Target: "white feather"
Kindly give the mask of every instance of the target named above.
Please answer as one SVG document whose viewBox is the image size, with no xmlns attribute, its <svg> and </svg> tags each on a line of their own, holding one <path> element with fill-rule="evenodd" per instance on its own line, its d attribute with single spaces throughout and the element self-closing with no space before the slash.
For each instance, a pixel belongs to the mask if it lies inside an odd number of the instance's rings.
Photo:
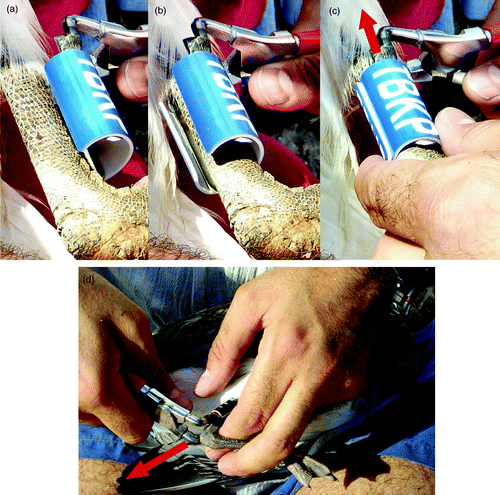
<svg viewBox="0 0 500 495">
<path fill-rule="evenodd" d="M 194 395 L 193 390 L 200 377 L 205 370 L 204 368 L 184 368 L 170 373 L 171 377 L 179 389 L 187 395 L 193 402 L 193 412 L 199 416 L 203 416 L 208 414 L 217 407 L 231 399 L 238 398 L 248 378 L 254 363 L 254 358 L 243 359 L 235 376 L 225 389 L 211 397 L 202 399 Z"/>
<path fill-rule="evenodd" d="M 9 4 L 3 3 L 0 15 L 1 23 L 1 38 L 2 44 L 1 53 L 3 65 L 24 65 L 43 73 L 43 65 L 48 59 L 46 47 L 47 39 L 33 10 L 28 0 L 11 0 Z"/>
<path fill-rule="evenodd" d="M 375 227 L 357 199 L 354 190 L 354 179 L 358 165 L 357 154 L 346 127 L 344 116 L 350 109 L 350 101 L 355 80 L 352 69 L 355 56 L 365 57 L 370 49 L 364 32 L 359 30 L 361 10 L 365 10 L 379 25 L 387 25 L 387 20 L 377 0 L 340 0 L 334 5 L 340 9 L 339 15 L 331 15 L 330 10 L 331 4 L 323 0 L 321 16 L 321 189 L 321 246 L 323 255 L 332 254 L 337 258 L 352 259 L 370 259 L 383 232 Z"/>
<path fill-rule="evenodd" d="M 171 69 L 177 60 L 188 53 L 182 41 L 185 37 L 192 37 L 191 22 L 201 15 L 190 2 L 183 0 L 156 0 L 150 3 L 149 42 L 149 196 L 149 218 L 150 232 L 155 237 L 168 238 L 177 244 L 207 251 L 214 258 L 234 261 L 248 260 L 249 256 L 231 236 L 203 209 L 176 189 L 176 165 L 174 157 L 167 140 L 158 104 L 165 99 L 166 82 L 171 75 Z"/>
<path fill-rule="evenodd" d="M 57 232 L 29 202 L 1 179 L 0 184 L 2 211 L 0 229 L 2 243 L 7 246 L 14 246 L 24 253 L 32 253 L 43 259 L 73 259 L 66 249 L 60 237 Z"/>
</svg>

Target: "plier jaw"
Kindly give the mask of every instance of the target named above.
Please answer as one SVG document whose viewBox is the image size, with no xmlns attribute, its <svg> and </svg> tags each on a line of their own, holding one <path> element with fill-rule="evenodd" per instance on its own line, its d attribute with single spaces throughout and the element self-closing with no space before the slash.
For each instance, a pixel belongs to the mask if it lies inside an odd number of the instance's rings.
<svg viewBox="0 0 500 495">
<path fill-rule="evenodd" d="M 297 33 L 293 34 L 287 31 L 277 31 L 268 36 L 259 34 L 252 30 L 225 24 L 205 18 L 197 18 L 193 24 L 193 31 L 197 36 L 201 31 L 216 39 L 228 43 L 240 55 L 236 58 L 233 53 L 230 57 L 232 61 L 228 68 L 233 75 L 240 77 L 242 73 L 250 73 L 258 67 L 262 65 L 280 60 L 287 56 L 295 56 L 319 51 L 320 45 L 320 30 Z"/>
<path fill-rule="evenodd" d="M 429 52 L 424 52 L 418 57 L 405 62 L 412 75 L 413 80 L 418 83 L 428 82 L 437 77 L 446 78 L 457 84 L 462 84 L 464 78 L 467 73 L 456 67 L 450 67 L 442 64 L 437 60 L 435 58 L 433 54 Z"/>
<path fill-rule="evenodd" d="M 200 444 L 199 438 L 201 433 L 207 425 L 207 419 L 193 414 L 188 410 L 168 398 L 155 389 L 145 384 L 141 387 L 141 392 L 155 403 L 156 407 L 155 412 L 155 419 L 160 427 L 165 428 L 176 435 L 179 439 L 183 439 L 189 444 Z"/>
</svg>

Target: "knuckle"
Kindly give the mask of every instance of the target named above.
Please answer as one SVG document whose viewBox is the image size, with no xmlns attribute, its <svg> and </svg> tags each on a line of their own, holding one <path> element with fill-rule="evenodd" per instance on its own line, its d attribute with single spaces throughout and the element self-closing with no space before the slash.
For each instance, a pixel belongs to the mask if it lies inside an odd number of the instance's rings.
<svg viewBox="0 0 500 495">
<path fill-rule="evenodd" d="M 253 404 L 248 407 L 244 404 L 238 404 L 231 414 L 229 423 L 225 424 L 223 429 L 224 435 L 242 439 L 247 439 L 262 431 L 269 420 L 269 418 L 259 406 Z"/>
<path fill-rule="evenodd" d="M 242 424 L 243 428 L 249 432 L 253 433 L 262 431 L 268 422 L 270 418 L 264 413 L 260 407 L 254 407 L 247 411 L 243 419 Z"/>
<path fill-rule="evenodd" d="M 251 289 L 245 284 L 238 288 L 234 296 L 231 304 L 232 306 L 237 305 L 245 305 L 245 306 L 250 302 L 251 298 Z"/>
<path fill-rule="evenodd" d="M 100 412 L 112 406 L 115 402 L 116 397 L 114 391 L 116 385 L 112 382 L 107 381 L 108 376 L 99 374 L 89 373 L 85 369 L 79 371 L 79 407 L 89 413 L 99 416 Z"/>
<path fill-rule="evenodd" d="M 250 283 L 246 283 L 240 286 L 237 290 L 233 299 L 233 303 L 237 305 L 247 306 L 252 305 L 256 302 L 259 294 L 259 292 L 254 286 L 251 282 Z"/>
<path fill-rule="evenodd" d="M 316 375 L 320 381 L 325 381 L 338 371 L 339 367 L 337 359 L 330 356 L 327 358 L 322 359 L 317 363 Z"/>
<path fill-rule="evenodd" d="M 138 307 L 127 311 L 126 315 L 132 323 L 138 330 L 149 331 L 150 326 L 148 318 L 144 311 Z"/>
<path fill-rule="evenodd" d="M 86 376 L 86 373 L 80 369 L 79 372 L 79 402 L 80 408 L 83 408 L 87 412 L 92 413 L 96 405 L 99 406 L 101 402 L 100 386 L 97 378 L 93 376 Z"/>
<path fill-rule="evenodd" d="M 282 461 L 292 453 L 298 440 L 297 438 L 286 436 L 288 437 L 273 436 L 269 435 L 266 439 L 264 443 L 264 452 L 266 452 L 266 457 L 269 463 L 273 463 L 274 467 Z"/>
<path fill-rule="evenodd" d="M 398 225 L 405 217 L 404 212 L 410 209 L 407 207 L 413 203 L 413 193 L 414 189 L 411 184 L 407 182 L 395 173 L 393 173 L 386 176 L 376 185 L 375 190 L 374 203 L 375 209 L 373 212 L 379 217 L 379 221 L 382 219 L 392 225 Z"/>
<path fill-rule="evenodd" d="M 94 414 L 98 416 L 100 411 L 110 406 L 113 401 L 111 395 L 105 390 L 101 387 L 95 386 L 80 388 L 80 400 L 81 404 L 87 412 Z"/>
<path fill-rule="evenodd" d="M 157 387 L 166 388 L 168 393 L 173 386 L 169 383 L 167 374 L 161 362 L 157 359 L 151 359 L 148 364 L 147 374 L 151 377 L 152 383 L 154 383 Z"/>
<path fill-rule="evenodd" d="M 122 439 L 126 442 L 132 445 L 138 444 L 146 440 L 150 432 L 129 431 L 128 430 L 126 434 L 122 436 Z"/>
</svg>

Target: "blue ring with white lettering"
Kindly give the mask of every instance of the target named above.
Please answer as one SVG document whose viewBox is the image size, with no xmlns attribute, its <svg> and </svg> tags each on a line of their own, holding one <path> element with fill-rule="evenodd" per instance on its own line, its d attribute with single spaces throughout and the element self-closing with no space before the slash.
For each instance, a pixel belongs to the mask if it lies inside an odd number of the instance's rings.
<svg viewBox="0 0 500 495">
<path fill-rule="evenodd" d="M 79 50 L 68 50 L 60 53 L 49 60 L 44 67 L 51 88 L 67 127 L 78 151 L 84 154 L 106 180 L 119 172 L 132 156 L 134 147 L 129 135 L 121 118 L 88 54 Z"/>
<path fill-rule="evenodd" d="M 384 158 L 388 160 L 396 159 L 403 150 L 411 146 L 431 147 L 440 145 L 439 135 L 432 119 L 423 101 L 407 67 L 402 62 L 395 59 L 384 59 L 376 62 L 365 70 L 356 86 L 356 90 L 358 97 L 372 129 Z"/>
<path fill-rule="evenodd" d="M 255 128 L 237 94 L 235 89 L 219 59 L 212 53 L 204 51 L 192 53 L 178 61 L 173 68 L 173 75 L 202 144 L 208 154 L 212 155 L 217 161 L 217 155 L 229 151 L 236 159 L 244 157 L 249 150 L 257 162 L 261 162 L 264 156 L 264 147 Z M 244 155 L 238 156 L 241 151 Z"/>
</svg>

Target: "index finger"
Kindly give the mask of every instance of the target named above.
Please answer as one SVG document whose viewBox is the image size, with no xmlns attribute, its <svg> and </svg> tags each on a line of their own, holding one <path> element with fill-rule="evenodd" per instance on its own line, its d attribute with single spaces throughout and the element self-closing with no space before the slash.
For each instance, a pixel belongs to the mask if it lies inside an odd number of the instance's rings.
<svg viewBox="0 0 500 495">
<path fill-rule="evenodd" d="M 316 406 L 316 401 L 304 399 L 306 397 L 314 397 L 308 385 L 297 381 L 291 385 L 280 404 L 266 425 L 263 431 L 249 442 L 240 451 L 226 453 L 219 461 L 218 466 L 220 471 L 226 475 L 251 476 L 273 468 L 290 455 L 305 429 Z"/>
<path fill-rule="evenodd" d="M 158 356 L 153 339 L 148 318 L 142 310 L 130 300 L 130 308 L 118 307 L 112 314 L 113 325 L 108 326 L 116 344 L 121 348 L 123 365 L 126 370 L 141 376 L 151 385 L 155 386 L 170 398 L 186 408 L 192 408 L 192 404 L 189 398 L 178 389 L 166 371 Z"/>
<path fill-rule="evenodd" d="M 254 339 L 256 332 L 262 330 L 262 317 L 265 311 L 258 309 L 260 305 L 251 299 L 242 288 L 236 294 L 224 319 L 218 334 L 211 347 L 208 358 L 206 370 L 200 378 L 194 389 L 195 394 L 201 397 L 208 397 L 222 390 L 230 380 L 237 369 L 240 360 Z"/>
</svg>

